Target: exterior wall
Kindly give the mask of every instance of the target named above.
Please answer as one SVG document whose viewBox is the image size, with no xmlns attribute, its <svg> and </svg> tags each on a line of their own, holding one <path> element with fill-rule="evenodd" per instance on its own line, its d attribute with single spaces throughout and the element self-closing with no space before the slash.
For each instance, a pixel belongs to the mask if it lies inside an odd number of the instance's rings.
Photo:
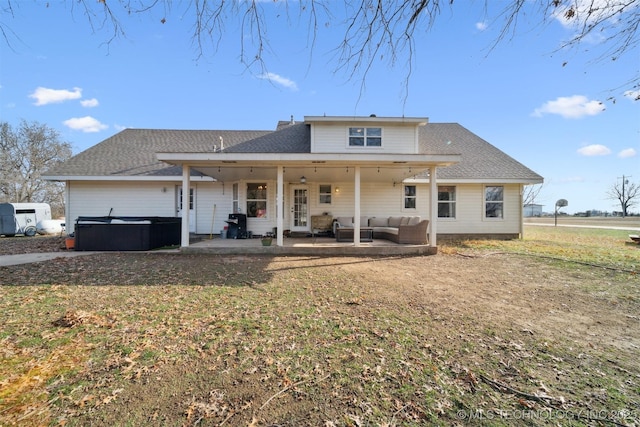
<svg viewBox="0 0 640 427">
<path fill-rule="evenodd" d="M 67 183 L 68 187 L 66 205 L 66 228 L 69 233 L 73 232 L 76 219 L 80 216 L 154 216 L 172 217 L 177 216 L 177 189 L 181 186 L 174 181 L 168 182 L 79 182 L 75 181 Z M 231 188 L 220 183 L 205 182 L 196 183 L 192 182 L 192 186 L 195 190 L 195 202 L 196 234 L 209 234 L 212 228 L 213 205 L 216 204 L 215 220 L 213 224 L 213 233 L 217 235 L 226 224 L 224 221 L 231 212 Z"/>
<path fill-rule="evenodd" d="M 78 216 L 176 216 L 177 184 L 173 182 L 68 182 L 67 218 L 67 232 L 73 232 L 74 223 Z M 439 235 L 459 235 L 516 236 L 520 233 L 522 215 L 520 185 L 515 184 L 504 185 L 504 217 L 500 219 L 484 219 L 484 184 L 457 184 L 456 189 L 456 219 L 439 218 L 437 228 Z M 417 184 L 417 210 L 405 210 L 403 184 L 377 183 L 361 183 L 361 215 L 370 217 L 411 216 L 417 215 L 429 220 L 429 184 Z M 225 220 L 232 211 L 232 183 L 191 183 L 196 192 L 196 234 L 219 234 L 226 224 Z M 332 204 L 319 204 L 319 183 L 311 182 L 306 185 L 308 189 L 309 215 L 320 215 L 327 212 L 334 217 L 353 216 L 354 182 L 332 182 Z M 247 228 L 255 234 L 271 232 L 276 225 L 276 181 L 266 181 L 268 190 L 267 213 L 266 218 L 247 218 Z M 290 192 L 292 184 L 284 184 L 284 229 L 290 229 Z M 255 181 L 239 181 L 239 197 L 240 213 L 246 213 L 246 183 Z M 212 224 L 215 204 L 215 218 Z M 337 194 L 335 188 L 341 189 Z"/>
<path fill-rule="evenodd" d="M 494 218 L 484 218 L 484 184 L 456 184 L 456 218 L 439 218 L 437 228 L 439 234 L 476 234 L 487 235 L 520 234 L 522 212 L 520 190 L 520 184 L 506 184 L 495 183 L 504 186 L 504 211 L 502 219 Z"/>
<path fill-rule="evenodd" d="M 354 123 L 352 124 L 326 124 L 322 125 L 314 124 L 311 129 L 312 135 L 312 140 L 311 153 L 351 153 L 355 152 L 360 153 L 392 153 L 396 154 L 413 153 L 417 153 L 417 128 L 414 126 L 404 126 L 378 125 L 373 123 L 359 124 Z M 382 127 L 382 147 L 348 147 L 348 129 L 351 127 Z"/>
</svg>

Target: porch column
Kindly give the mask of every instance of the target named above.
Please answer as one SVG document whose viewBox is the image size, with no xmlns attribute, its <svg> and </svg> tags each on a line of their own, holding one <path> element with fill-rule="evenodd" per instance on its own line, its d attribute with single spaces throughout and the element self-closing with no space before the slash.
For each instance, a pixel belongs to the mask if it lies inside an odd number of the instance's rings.
<svg viewBox="0 0 640 427">
<path fill-rule="evenodd" d="M 181 247 L 189 247 L 189 217 L 190 209 L 189 211 L 190 179 L 190 167 L 186 164 L 182 164 L 182 191 L 181 200 L 182 210 L 181 233 Z"/>
<path fill-rule="evenodd" d="M 436 247 L 437 243 L 436 232 L 437 234 L 437 223 L 438 211 L 437 184 L 437 169 L 434 165 L 430 170 L 430 220 L 428 230 L 429 228 L 429 245 L 432 247 Z"/>
<path fill-rule="evenodd" d="M 284 170 L 283 166 L 277 166 L 277 175 L 276 198 L 276 215 L 277 227 L 276 246 L 283 246 L 283 220 L 284 214 L 283 197 L 284 187 L 283 176 Z"/>
<path fill-rule="evenodd" d="M 360 219 L 361 214 L 360 203 L 360 194 L 361 190 L 360 185 L 361 175 L 360 166 L 355 166 L 354 189 L 355 187 L 354 196 L 354 246 L 360 246 L 360 226 L 361 228 Z"/>
</svg>

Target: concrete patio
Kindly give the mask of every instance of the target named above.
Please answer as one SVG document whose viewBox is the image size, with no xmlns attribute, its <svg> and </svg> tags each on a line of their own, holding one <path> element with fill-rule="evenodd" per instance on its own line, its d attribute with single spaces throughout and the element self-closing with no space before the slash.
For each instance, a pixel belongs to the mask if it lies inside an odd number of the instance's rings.
<svg viewBox="0 0 640 427">
<path fill-rule="evenodd" d="M 337 242 L 334 237 L 292 237 L 284 238 L 284 246 L 275 246 L 275 238 L 270 246 L 263 246 L 261 238 L 239 239 L 223 239 L 215 234 L 212 239 L 208 236 L 194 236 L 189 246 L 180 248 L 182 253 L 234 254 L 293 255 L 343 256 L 398 255 L 433 255 L 437 253 L 437 248 L 426 245 L 398 244 L 387 240 L 375 239 L 370 242 L 361 242 L 357 248 L 353 242 Z"/>
</svg>

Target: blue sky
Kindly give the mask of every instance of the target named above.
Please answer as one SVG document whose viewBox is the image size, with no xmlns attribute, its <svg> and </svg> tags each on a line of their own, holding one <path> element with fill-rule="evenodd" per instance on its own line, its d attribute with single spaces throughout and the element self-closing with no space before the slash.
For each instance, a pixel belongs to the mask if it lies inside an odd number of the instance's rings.
<svg viewBox="0 0 640 427">
<path fill-rule="evenodd" d="M 321 19 L 313 48 L 306 18 L 298 19 L 298 3 L 290 3 L 288 15 L 284 5 L 270 1 L 258 5 L 264 10 L 269 48 L 263 55 L 267 68 L 247 67 L 240 60 L 242 33 L 238 19 L 227 20 L 221 44 L 199 56 L 191 37 L 193 23 L 185 9 L 176 3 L 165 15 L 160 8 L 143 15 L 119 15 L 126 34 L 107 43 L 112 33 L 95 20 L 93 28 L 73 1 L 13 2 L 14 16 L 3 14 L 1 23 L 8 31 L 9 43 L 0 41 L 0 119 L 17 126 L 21 119 L 40 122 L 59 131 L 78 153 L 125 128 L 216 129 L 274 129 L 278 120 L 301 119 L 306 115 L 425 116 L 432 122 L 458 122 L 546 178 L 537 202 L 550 212 L 559 197 L 569 200 L 568 213 L 597 209 L 609 211 L 620 209 L 605 193 L 623 174 L 640 183 L 640 103 L 625 85 L 640 70 L 640 52 L 636 49 L 616 61 L 597 61 L 598 42 L 588 39 L 576 50 L 558 51 L 559 46 L 573 34 L 574 29 L 553 18 L 543 25 L 521 20 L 517 32 L 492 48 L 501 28 L 496 11 L 484 11 L 484 1 L 443 8 L 432 30 L 418 30 L 408 88 L 405 84 L 408 68 L 406 55 L 399 55 L 392 65 L 388 54 L 375 60 L 362 87 L 362 73 L 351 76 L 349 70 L 339 67 L 339 45 L 346 29 L 341 24 L 345 12 L 343 3 L 332 2 L 332 17 Z M 254 49 L 250 34 L 245 34 L 245 50 L 250 57 Z"/>
</svg>

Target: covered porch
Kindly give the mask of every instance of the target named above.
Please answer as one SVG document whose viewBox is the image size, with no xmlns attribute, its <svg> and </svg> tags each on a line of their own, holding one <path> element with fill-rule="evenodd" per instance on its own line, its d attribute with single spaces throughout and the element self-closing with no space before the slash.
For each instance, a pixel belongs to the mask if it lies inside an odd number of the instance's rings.
<svg viewBox="0 0 640 427">
<path fill-rule="evenodd" d="M 367 197 L 370 204 L 375 195 L 367 192 L 362 188 L 383 187 L 399 192 L 403 183 L 416 182 L 418 176 L 428 186 L 430 195 L 425 208 L 412 214 L 428 219 L 437 217 L 437 169 L 457 163 L 460 155 L 390 154 L 357 154 L 261 153 L 257 155 L 253 153 L 214 152 L 210 153 L 158 153 L 158 159 L 182 167 L 182 188 L 189 188 L 192 171 L 212 177 L 215 181 L 225 183 L 262 181 L 271 183 L 269 200 L 261 219 L 276 230 L 272 246 L 262 247 L 259 240 L 242 239 L 238 242 L 205 242 L 192 245 L 189 241 L 189 218 L 183 218 L 181 245 L 183 251 L 196 250 L 223 253 L 229 253 L 242 249 L 243 253 L 327 253 L 387 254 L 392 253 L 436 253 L 436 221 L 430 221 L 428 230 L 429 240 L 426 245 L 400 245 L 383 240 L 379 242 L 361 242 L 360 229 L 368 225 L 359 223 L 361 217 L 378 213 L 362 210 L 362 198 Z M 353 234 L 356 238 L 351 242 L 336 242 L 334 238 L 304 242 L 298 239 L 285 239 L 284 230 L 303 231 L 304 227 L 310 232 L 311 215 L 321 215 L 296 205 L 297 194 L 306 195 L 305 188 L 319 183 L 334 183 L 336 192 L 347 182 L 351 191 L 348 212 L 333 213 L 334 216 L 347 215 L 353 218 Z M 292 221 L 299 221 L 301 228 L 297 230 L 291 227 Z M 184 191 L 182 205 L 188 206 L 188 195 Z M 300 193 L 292 193 L 292 189 L 300 189 Z"/>
</svg>

